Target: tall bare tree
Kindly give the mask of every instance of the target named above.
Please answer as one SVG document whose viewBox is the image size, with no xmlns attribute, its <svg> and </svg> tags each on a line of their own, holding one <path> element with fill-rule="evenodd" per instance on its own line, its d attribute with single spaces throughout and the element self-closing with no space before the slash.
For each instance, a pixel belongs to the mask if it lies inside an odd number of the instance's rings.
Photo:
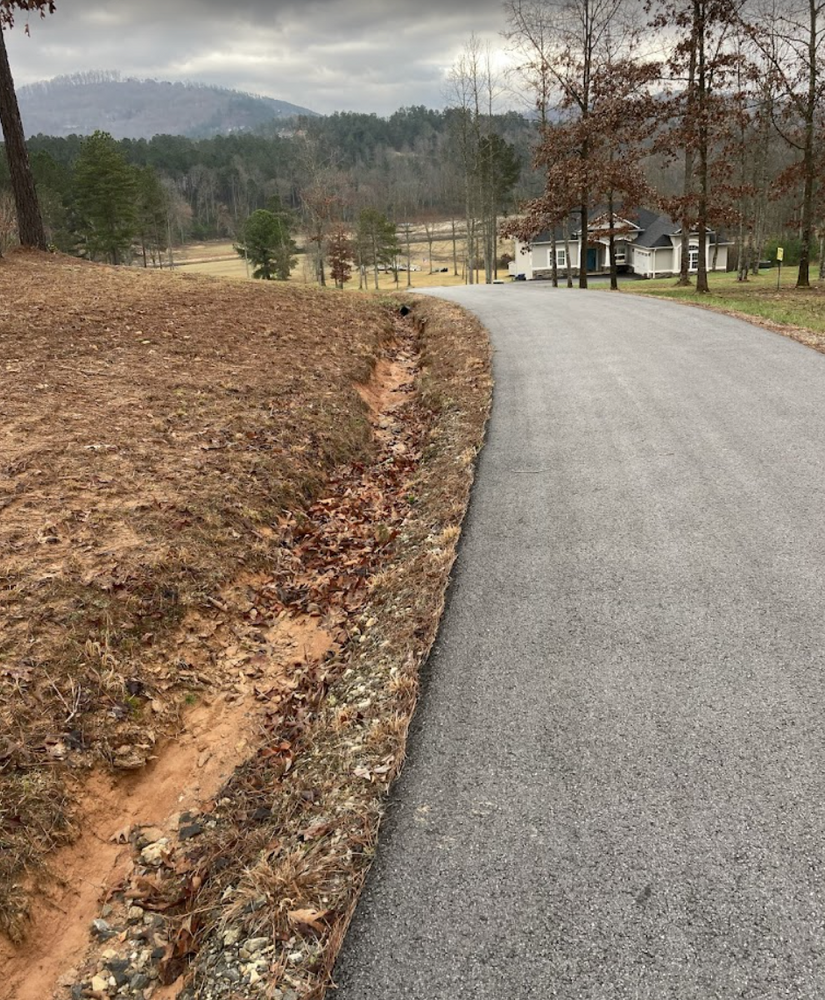
<svg viewBox="0 0 825 1000">
<path fill-rule="evenodd" d="M 529 56 L 526 63 L 527 75 L 533 79 L 539 106 L 554 107 L 560 120 L 553 129 L 545 129 L 543 159 L 547 167 L 550 155 L 557 155 L 551 147 L 557 138 L 574 158 L 567 160 L 567 168 L 576 193 L 577 210 L 581 220 L 579 286 L 587 288 L 588 225 L 594 192 L 594 153 L 590 120 L 594 113 L 595 81 L 599 72 L 616 53 L 618 37 L 625 35 L 630 5 L 623 0 L 508 0 L 506 5 L 511 41 L 516 41 Z M 566 135 L 558 130 L 561 125 L 566 126 Z"/>
<path fill-rule="evenodd" d="M 467 249 L 467 281 L 472 284 L 478 260 L 482 258 L 487 284 L 493 281 L 496 266 L 497 226 L 498 213 L 503 197 L 514 185 L 518 176 L 518 164 L 512 147 L 496 134 L 493 127 L 495 107 L 500 91 L 500 82 L 493 69 L 491 51 L 473 35 L 449 72 L 447 97 L 453 108 L 452 118 L 454 135 L 463 174 Z"/>
<path fill-rule="evenodd" d="M 679 284 L 688 284 L 688 242 L 695 221 L 698 239 L 696 291 L 702 293 L 709 292 L 707 273 L 707 238 L 711 208 L 711 159 L 715 140 L 733 123 L 726 98 L 737 56 L 734 41 L 744 0 L 654 0 L 652 27 L 674 36 L 674 46 L 666 64 L 672 92 L 665 109 L 672 127 L 663 134 L 665 143 L 683 148 L 685 159 L 684 187 L 681 199 L 672 201 L 670 207 L 682 222 L 682 260 Z"/>
<path fill-rule="evenodd" d="M 811 251 L 815 235 L 815 211 L 818 189 L 823 183 L 825 151 L 825 122 L 822 115 L 825 102 L 825 0 L 773 0 L 760 6 L 750 25 L 751 38 L 764 60 L 772 83 L 779 95 L 779 105 L 774 121 L 781 136 L 797 156 L 797 164 L 781 178 L 786 184 L 801 183 L 800 230 L 801 243 L 797 282 L 797 287 L 809 287 Z"/>
<path fill-rule="evenodd" d="M 25 136 L 5 42 L 5 32 L 13 28 L 16 14 L 34 12 L 45 18 L 46 13 L 54 13 L 55 7 L 54 0 L 0 0 L 0 124 L 2 128 L 18 225 L 18 235 L 22 245 L 45 250 L 47 245 L 43 222 L 25 140 Z M 28 34 L 28 22 L 25 29 Z"/>
</svg>

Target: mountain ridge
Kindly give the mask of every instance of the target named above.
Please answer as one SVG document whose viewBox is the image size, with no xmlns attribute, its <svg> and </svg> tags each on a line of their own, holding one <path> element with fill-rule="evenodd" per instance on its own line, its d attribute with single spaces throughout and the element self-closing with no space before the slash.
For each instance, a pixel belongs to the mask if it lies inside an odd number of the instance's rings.
<svg viewBox="0 0 825 1000">
<path fill-rule="evenodd" d="M 172 134 L 195 138 L 208 138 L 216 135 L 252 131 L 277 119 L 286 119 L 299 115 L 317 116 L 312 110 L 280 100 L 207 84 L 121 77 L 118 71 L 87 71 L 22 86 L 16 91 L 27 136 L 40 134 L 56 136 L 87 135 L 99 129 L 110 133 L 116 138 L 147 139 L 158 134 Z"/>
</svg>

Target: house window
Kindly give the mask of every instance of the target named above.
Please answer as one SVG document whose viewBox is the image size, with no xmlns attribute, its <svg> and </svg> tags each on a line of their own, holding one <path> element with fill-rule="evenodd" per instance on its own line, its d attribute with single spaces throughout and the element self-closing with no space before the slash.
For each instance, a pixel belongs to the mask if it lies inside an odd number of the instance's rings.
<svg viewBox="0 0 825 1000">
<path fill-rule="evenodd" d="M 698 263 L 699 253 L 698 246 L 690 246 L 688 252 L 688 267 L 689 271 L 698 271 Z"/>
<path fill-rule="evenodd" d="M 565 268 L 567 264 L 566 249 L 562 248 L 556 249 L 556 257 L 557 267 L 561 268 Z"/>
</svg>

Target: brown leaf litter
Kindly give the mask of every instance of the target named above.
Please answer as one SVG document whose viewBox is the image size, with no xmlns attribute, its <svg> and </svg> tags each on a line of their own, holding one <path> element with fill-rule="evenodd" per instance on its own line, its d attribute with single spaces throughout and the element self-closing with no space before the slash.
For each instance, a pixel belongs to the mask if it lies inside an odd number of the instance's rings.
<svg viewBox="0 0 825 1000">
<path fill-rule="evenodd" d="M 421 662 L 432 644 L 489 403 L 489 357 L 483 330 L 452 306 L 427 300 L 414 305 L 412 322 L 363 297 L 150 274 L 87 265 L 66 258 L 20 253 L 0 262 L 0 416 L 0 843 L 0 962 L 3 1000 L 67 996 L 70 986 L 108 996 L 101 956 L 150 938 L 156 958 L 145 996 L 196 996 L 224 942 L 246 934 L 266 937 L 266 963 L 247 969 L 246 991 L 293 989 L 298 996 L 321 995 L 371 855 L 384 793 L 400 765 Z M 89 923 L 102 912 L 114 937 L 93 943 Z"/>
</svg>

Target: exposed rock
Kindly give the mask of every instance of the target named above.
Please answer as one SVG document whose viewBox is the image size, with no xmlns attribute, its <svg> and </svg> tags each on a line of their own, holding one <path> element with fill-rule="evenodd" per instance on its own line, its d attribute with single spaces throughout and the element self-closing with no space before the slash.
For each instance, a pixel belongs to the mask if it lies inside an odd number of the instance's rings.
<svg viewBox="0 0 825 1000">
<path fill-rule="evenodd" d="M 105 919 L 98 918 L 92 921 L 92 933 L 101 940 L 107 940 L 112 937 L 116 932 Z"/>
<path fill-rule="evenodd" d="M 158 866 L 162 864 L 169 842 L 168 838 L 162 837 L 155 842 L 149 844 L 141 850 L 140 856 L 142 863 L 148 866 Z"/>
<path fill-rule="evenodd" d="M 223 936 L 223 943 L 224 947 L 230 947 L 236 944 L 240 937 L 240 929 L 232 927 L 226 930 Z"/>
<path fill-rule="evenodd" d="M 152 843 L 155 843 L 164 837 L 164 831 L 158 827 L 150 826 L 140 828 L 136 833 L 135 840 L 136 846 L 141 849 Z"/>
</svg>

